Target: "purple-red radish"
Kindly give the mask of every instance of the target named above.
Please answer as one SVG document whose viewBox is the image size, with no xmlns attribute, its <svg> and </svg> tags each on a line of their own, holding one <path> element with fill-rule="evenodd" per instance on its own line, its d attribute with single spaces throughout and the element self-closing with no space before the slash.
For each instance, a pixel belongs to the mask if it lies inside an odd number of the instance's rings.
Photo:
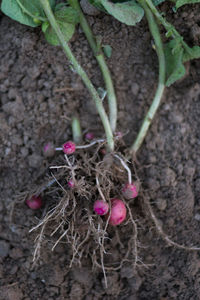
<svg viewBox="0 0 200 300">
<path fill-rule="evenodd" d="M 122 189 L 122 193 L 125 199 L 127 199 L 127 200 L 136 198 L 138 195 L 138 190 L 139 188 L 137 184 L 133 183 L 128 183 L 124 185 Z"/>
<path fill-rule="evenodd" d="M 33 195 L 32 197 L 26 200 L 26 202 L 27 206 L 33 210 L 37 210 L 41 208 L 43 203 L 42 202 L 42 198 L 39 196 Z"/>
<path fill-rule="evenodd" d="M 120 224 L 125 220 L 126 216 L 126 207 L 123 201 L 119 199 L 115 198 L 114 198 L 112 199 L 111 200 L 111 211 L 109 220 L 109 224 L 115 226 Z M 109 213 L 107 216 L 109 217 Z"/>
<path fill-rule="evenodd" d="M 115 132 L 115 136 L 117 139 L 121 139 L 123 136 L 122 132 Z"/>
<path fill-rule="evenodd" d="M 107 150 L 104 148 L 102 148 L 101 147 L 100 152 L 102 155 L 106 155 L 107 154 Z"/>
<path fill-rule="evenodd" d="M 85 134 L 85 139 L 89 141 L 92 141 L 95 137 L 94 133 L 93 132 L 89 132 Z"/>
<path fill-rule="evenodd" d="M 67 182 L 69 183 L 67 183 L 70 188 L 74 188 L 75 184 L 75 183 L 72 179 Z"/>
<path fill-rule="evenodd" d="M 74 153 L 76 148 L 76 147 L 75 143 L 71 141 L 67 141 L 67 142 L 63 144 L 62 148 L 64 153 L 68 155 Z"/>
<path fill-rule="evenodd" d="M 104 215 L 108 213 L 109 207 L 108 203 L 102 200 L 96 200 L 94 204 L 93 208 L 96 214 L 100 215 Z"/>
<path fill-rule="evenodd" d="M 55 152 L 55 148 L 53 144 L 54 143 L 49 142 L 48 143 L 44 145 L 43 150 L 43 154 L 44 152 L 45 157 L 50 157 L 54 156 Z"/>
</svg>

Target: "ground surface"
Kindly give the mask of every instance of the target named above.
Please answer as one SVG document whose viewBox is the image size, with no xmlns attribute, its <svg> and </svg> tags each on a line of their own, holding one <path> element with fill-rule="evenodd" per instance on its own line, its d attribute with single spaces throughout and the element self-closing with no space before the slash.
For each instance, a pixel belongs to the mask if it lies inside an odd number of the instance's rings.
<svg viewBox="0 0 200 300">
<path fill-rule="evenodd" d="M 77 75 L 71 71 L 61 49 L 48 46 L 39 30 L 33 30 L 20 25 L 4 16 L 0 16 L 0 97 L 0 188 L 1 192 L 0 211 L 0 300 L 79 299 L 166 299 L 199 299 L 200 291 L 200 254 L 196 252 L 187 252 L 170 247 L 158 236 L 150 219 L 145 213 L 139 198 L 131 208 L 136 213 L 139 230 L 140 259 L 148 268 L 140 266 L 134 273 L 129 264 L 124 264 L 121 270 L 107 273 L 109 288 L 104 288 L 102 271 L 99 269 L 91 270 L 90 258 L 84 260 L 82 268 L 75 266 L 69 269 L 68 245 L 60 244 L 53 252 L 44 249 L 39 265 L 32 269 L 33 236 L 27 233 L 43 212 L 33 213 L 25 205 L 19 206 L 12 224 L 9 219 L 10 206 L 17 192 L 29 187 L 39 175 L 43 173 L 49 162 L 44 158 L 41 150 L 44 143 L 50 140 L 59 146 L 71 136 L 71 132 L 69 119 L 75 112 L 80 114 L 83 129 L 93 128 L 103 131 L 90 97 Z M 200 60 L 195 60 L 189 66 L 189 74 L 181 81 L 167 89 L 163 102 L 138 157 L 140 165 L 138 172 L 144 189 L 152 201 L 152 206 L 166 233 L 175 241 L 187 245 L 199 245 L 200 223 L 200 73 Z M 112 72 L 119 102 L 119 113 L 118 130 L 127 133 L 125 140 L 129 146 L 136 135 L 141 121 L 151 101 L 156 87 L 157 71 L 157 60 L 145 22 L 133 28 L 125 26 L 107 16 L 101 15 L 95 18 L 89 18 L 94 32 L 103 36 L 103 43 L 112 45 L 113 53 L 108 62 Z M 200 43 L 200 27 L 199 6 L 181 9 L 178 15 L 173 15 L 167 6 L 163 6 L 163 10 L 170 11 L 172 21 L 191 44 Z M 71 44 L 74 52 L 96 86 L 103 86 L 100 73 L 82 32 L 79 28 Z M 115 240 L 115 250 L 112 256 L 120 263 L 125 250 Z M 130 238 L 130 232 L 121 226 L 117 229 L 123 243 Z"/>
</svg>

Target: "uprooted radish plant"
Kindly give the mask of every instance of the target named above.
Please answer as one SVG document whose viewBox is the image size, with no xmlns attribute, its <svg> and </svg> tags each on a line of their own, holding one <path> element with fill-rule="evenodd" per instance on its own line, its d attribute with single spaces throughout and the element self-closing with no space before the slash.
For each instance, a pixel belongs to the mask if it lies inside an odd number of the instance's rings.
<svg viewBox="0 0 200 300">
<path fill-rule="evenodd" d="M 44 146 L 44 155 L 48 157 L 57 157 L 54 165 L 50 166 L 49 177 L 41 186 L 36 186 L 28 193 L 21 194 L 21 201 L 25 201 L 30 208 L 35 209 L 42 207 L 42 196 L 47 195 L 49 211 L 31 231 L 38 231 L 34 256 L 34 262 L 40 257 L 40 251 L 45 235 L 51 236 L 54 249 L 61 240 L 65 239 L 72 247 L 71 262 L 81 263 L 81 259 L 86 255 L 90 255 L 94 265 L 101 267 L 105 275 L 105 270 L 121 268 L 124 261 L 131 261 L 134 267 L 140 263 L 137 247 L 138 235 L 137 226 L 130 207 L 134 199 L 138 196 L 140 184 L 134 166 L 134 159 L 146 135 L 150 125 L 159 106 L 165 87 L 169 86 L 185 74 L 184 62 L 200 57 L 200 46 L 189 47 L 173 25 L 166 20 L 156 7 L 165 0 L 112 1 L 106 0 L 89 0 L 91 4 L 129 26 L 135 26 L 145 15 L 155 44 L 154 46 L 158 56 L 159 66 L 158 84 L 155 96 L 134 142 L 128 152 L 122 140 L 123 134 L 116 132 L 117 116 L 117 101 L 110 73 L 104 57 L 101 41 L 94 37 L 90 28 L 77 0 L 70 0 L 57 4 L 55 0 L 2 0 L 1 10 L 11 18 L 23 24 L 34 27 L 40 26 L 47 41 L 52 45 L 62 47 L 70 63 L 70 67 L 81 77 L 91 96 L 94 101 L 105 131 L 105 137 L 97 139 L 92 132 L 86 133 L 84 143 L 81 127 L 76 116 L 72 120 L 72 134 L 73 140 L 67 141 L 60 147 L 55 147 L 50 141 Z M 87 75 L 74 56 L 68 44 L 75 31 L 75 26 L 79 23 L 97 60 L 103 76 L 105 85 L 105 93 L 101 93 L 94 86 Z M 110 247 L 110 238 L 114 234 L 112 226 L 122 224 L 132 223 L 132 233 L 128 232 L 130 238 L 124 258 L 116 267 L 115 262 L 104 264 L 104 258 Z M 163 231 L 158 222 L 149 202 L 145 201 L 149 213 L 160 235 L 171 245 L 184 249 L 199 250 L 199 248 L 183 246 L 172 241 Z M 187 0 L 172 1 L 176 10 L 181 6 L 191 2 Z M 163 43 L 158 26 L 163 26 L 166 32 L 165 38 L 168 42 Z M 106 112 L 102 101 L 106 95 L 108 101 L 109 117 Z M 127 160 L 133 158 L 132 164 Z M 56 155 L 61 152 L 62 156 Z M 100 256 L 96 255 L 99 250 Z"/>
</svg>

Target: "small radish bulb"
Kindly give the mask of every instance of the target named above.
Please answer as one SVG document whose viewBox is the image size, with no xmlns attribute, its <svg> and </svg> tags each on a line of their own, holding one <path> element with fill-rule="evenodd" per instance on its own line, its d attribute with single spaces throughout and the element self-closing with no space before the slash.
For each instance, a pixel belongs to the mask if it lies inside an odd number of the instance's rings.
<svg viewBox="0 0 200 300">
<path fill-rule="evenodd" d="M 74 188 L 75 184 L 73 180 L 72 179 L 67 182 L 69 183 L 67 183 L 70 188 Z"/>
<path fill-rule="evenodd" d="M 110 215 L 109 224 L 115 226 L 120 224 L 125 220 L 126 216 L 126 207 L 123 201 L 119 199 L 115 198 L 114 198 L 112 199 L 111 200 L 111 213 Z"/>
<path fill-rule="evenodd" d="M 106 148 L 102 148 L 101 147 L 100 152 L 103 156 L 107 154 L 107 152 Z"/>
<path fill-rule="evenodd" d="M 100 215 L 104 215 L 108 213 L 109 207 L 108 203 L 102 200 L 96 200 L 94 204 L 93 208 L 96 214 Z"/>
<path fill-rule="evenodd" d="M 137 197 L 138 195 L 138 188 L 137 184 L 133 183 L 130 184 L 128 183 L 124 185 L 122 189 L 122 193 L 125 199 L 133 199 Z"/>
<path fill-rule="evenodd" d="M 85 134 L 85 139 L 89 141 L 92 141 L 95 137 L 93 132 L 89 132 Z"/>
<path fill-rule="evenodd" d="M 50 142 L 48 142 L 48 143 L 44 145 L 43 150 L 43 154 L 44 152 L 45 157 L 50 157 L 54 156 L 55 152 L 55 150 L 54 145 Z"/>
<path fill-rule="evenodd" d="M 115 132 L 115 136 L 117 139 L 121 139 L 123 136 L 122 132 Z"/>
<path fill-rule="evenodd" d="M 37 210 L 41 208 L 42 206 L 42 198 L 39 196 L 33 195 L 31 198 L 26 200 L 26 202 L 27 206 L 33 210 Z"/>
<path fill-rule="evenodd" d="M 76 146 L 74 142 L 70 141 L 67 141 L 69 142 L 64 143 L 62 147 L 64 153 L 69 155 L 70 154 L 74 153 L 76 148 Z"/>
</svg>

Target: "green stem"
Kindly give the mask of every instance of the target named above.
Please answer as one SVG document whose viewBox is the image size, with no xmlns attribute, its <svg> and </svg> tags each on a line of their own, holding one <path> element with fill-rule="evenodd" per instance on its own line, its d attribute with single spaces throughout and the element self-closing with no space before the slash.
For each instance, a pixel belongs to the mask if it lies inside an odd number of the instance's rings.
<svg viewBox="0 0 200 300">
<path fill-rule="evenodd" d="M 86 73 L 80 65 L 74 56 L 68 44 L 65 40 L 65 38 L 62 33 L 58 24 L 56 21 L 52 11 L 48 0 L 39 0 L 51 25 L 56 34 L 65 53 L 73 67 L 82 79 L 84 83 L 88 89 L 91 94 L 96 106 L 98 112 L 102 121 L 105 130 L 109 151 L 113 151 L 114 147 L 114 143 L 113 136 L 109 121 L 101 100 L 95 88 Z"/>
<path fill-rule="evenodd" d="M 135 154 L 139 149 L 145 137 L 154 117 L 157 110 L 161 101 L 165 86 L 165 57 L 163 48 L 163 44 L 161 38 L 158 26 L 156 22 L 155 21 L 154 17 L 144 0 L 138 0 L 138 1 L 144 9 L 145 13 L 148 23 L 150 31 L 154 39 L 157 53 L 159 62 L 159 76 L 158 85 L 155 96 L 151 105 L 145 117 L 141 127 L 135 141 L 131 147 L 131 152 Z"/>
<path fill-rule="evenodd" d="M 168 33 L 174 38 L 180 38 L 180 39 L 182 45 L 186 51 L 187 52 L 192 55 L 190 47 L 184 42 L 182 37 L 172 24 L 167 21 L 161 14 L 157 9 L 151 0 L 146 0 L 146 3 L 149 7 L 154 15 L 157 19 L 163 26 L 167 32 Z"/>
<path fill-rule="evenodd" d="M 73 140 L 76 144 L 80 144 L 82 141 L 82 132 L 79 119 L 78 118 L 74 116 L 72 119 L 72 130 Z"/>
<path fill-rule="evenodd" d="M 80 22 L 82 29 L 85 34 L 89 44 L 93 51 L 95 57 L 98 63 L 102 73 L 104 80 L 106 88 L 108 98 L 109 112 L 109 118 L 112 131 L 115 132 L 116 128 L 117 118 L 117 102 L 113 84 L 110 72 L 106 63 L 105 58 L 101 50 L 97 45 L 95 38 L 87 21 L 82 11 L 78 0 L 68 0 L 68 3 L 79 12 Z"/>
</svg>

